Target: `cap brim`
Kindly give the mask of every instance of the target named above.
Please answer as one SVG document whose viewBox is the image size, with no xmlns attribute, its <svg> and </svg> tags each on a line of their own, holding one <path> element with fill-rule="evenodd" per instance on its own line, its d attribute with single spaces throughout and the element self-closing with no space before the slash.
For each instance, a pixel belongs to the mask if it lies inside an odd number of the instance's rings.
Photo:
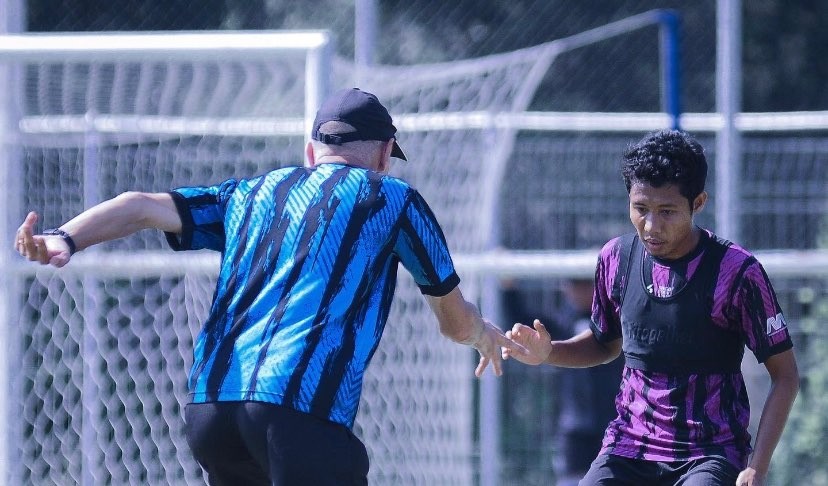
<svg viewBox="0 0 828 486">
<path fill-rule="evenodd" d="M 404 153 L 399 145 L 395 139 L 394 141 L 393 150 L 392 148 L 391 156 L 407 161 L 407 159 Z"/>
</svg>

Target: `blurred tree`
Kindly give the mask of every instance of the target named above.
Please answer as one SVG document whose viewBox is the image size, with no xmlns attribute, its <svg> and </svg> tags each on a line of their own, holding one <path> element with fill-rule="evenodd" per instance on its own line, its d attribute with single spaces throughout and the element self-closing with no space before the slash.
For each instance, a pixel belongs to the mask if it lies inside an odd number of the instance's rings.
<svg viewBox="0 0 828 486">
<path fill-rule="evenodd" d="M 745 13 L 743 21 L 744 40 L 743 53 L 743 104 L 745 111 L 788 111 L 828 109 L 828 92 L 825 81 L 828 77 L 828 60 L 823 51 L 828 45 L 828 30 L 824 24 L 828 16 L 828 2 L 821 0 L 801 0 L 793 1 L 771 0 L 752 0 L 743 2 Z"/>
<path fill-rule="evenodd" d="M 380 11 L 378 62 L 389 64 L 408 64 L 453 61 L 515 50 L 565 37 L 654 8 L 673 8 L 681 13 L 684 97 L 687 111 L 712 111 L 715 61 L 710 47 L 715 40 L 715 0 L 629 0 L 622 2 L 513 0 L 506 2 L 487 0 L 465 0 L 453 2 L 377 0 Z M 322 0 L 311 2 L 280 0 L 164 0 L 126 0 L 119 2 L 100 0 L 68 0 L 61 2 L 30 0 L 27 5 L 29 31 L 170 30 L 233 29 L 294 29 L 327 28 L 334 32 L 338 53 L 344 57 L 353 57 L 354 0 Z M 820 0 L 753 0 L 743 2 L 744 104 L 745 111 L 779 111 L 828 109 L 828 90 L 824 89 L 824 81 L 828 76 L 828 59 L 820 52 L 828 43 L 828 31 L 821 20 L 828 18 L 828 3 Z M 612 85 L 601 91 L 588 88 L 597 84 L 594 79 L 608 79 L 608 72 L 621 71 L 617 75 L 641 86 L 642 94 L 658 88 L 638 81 L 651 78 L 656 65 L 643 54 L 637 64 L 618 54 L 616 64 L 595 61 L 595 74 L 591 79 L 550 80 L 545 88 L 547 92 L 564 93 L 568 106 L 538 106 L 532 108 L 591 110 L 606 106 L 606 95 L 613 92 Z M 630 102 L 629 110 L 653 109 L 651 96 L 637 99 L 631 93 L 622 93 Z M 550 99 L 539 92 L 538 100 Z M 582 58 L 570 62 L 584 64 Z"/>
<path fill-rule="evenodd" d="M 824 323 L 828 321 L 828 299 L 816 293 L 812 294 L 814 289 L 806 286 L 799 290 L 801 303 L 804 308 L 798 323 L 799 333 L 794 336 L 798 362 L 801 370 L 808 370 L 802 376 L 801 390 L 793 409 L 787 426 L 773 459 L 769 484 L 790 485 L 828 486 L 828 465 L 824 460 L 828 455 L 828 445 L 825 440 L 828 435 L 828 418 L 825 413 L 828 408 L 828 369 L 822 364 L 828 351 L 828 343 L 824 331 Z"/>
<path fill-rule="evenodd" d="M 125 0 L 116 2 L 100 0 L 66 0 L 59 2 L 44 0 L 31 0 L 27 3 L 28 30 L 37 32 L 44 31 L 94 31 L 117 30 L 129 31 L 152 30 L 198 30 L 219 28 L 227 14 L 225 0 Z"/>
</svg>

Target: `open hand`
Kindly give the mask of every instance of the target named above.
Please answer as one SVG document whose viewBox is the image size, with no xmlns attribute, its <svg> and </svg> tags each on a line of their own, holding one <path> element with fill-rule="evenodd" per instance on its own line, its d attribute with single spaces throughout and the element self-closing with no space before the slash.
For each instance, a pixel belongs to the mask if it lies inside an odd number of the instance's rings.
<svg viewBox="0 0 828 486">
<path fill-rule="evenodd" d="M 481 376 L 490 362 L 496 376 L 502 376 L 502 350 L 509 349 L 517 353 L 528 353 L 528 351 L 520 344 L 512 340 L 505 335 L 492 323 L 484 320 L 485 326 L 479 340 L 471 345 L 480 353 L 480 359 L 478 365 L 475 370 L 475 375 L 479 378 Z"/>
<path fill-rule="evenodd" d="M 521 345 L 521 348 L 508 348 L 504 347 L 502 351 L 502 358 L 507 359 L 513 357 L 524 364 L 537 365 L 546 361 L 552 349 L 550 334 L 540 320 L 535 319 L 533 323 L 534 329 L 520 323 L 514 324 L 513 328 L 505 333 L 506 337 Z"/>
</svg>

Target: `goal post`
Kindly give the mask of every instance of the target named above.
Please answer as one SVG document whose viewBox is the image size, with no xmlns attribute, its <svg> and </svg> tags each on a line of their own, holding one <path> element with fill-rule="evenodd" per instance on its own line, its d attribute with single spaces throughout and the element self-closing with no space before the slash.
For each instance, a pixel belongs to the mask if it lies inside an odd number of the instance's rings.
<svg viewBox="0 0 828 486">
<path fill-rule="evenodd" d="M 59 34 L 17 34 L 0 36 L 0 62 L 41 63 L 60 63 L 85 62 L 106 63 L 183 61 L 188 62 L 214 62 L 218 60 L 232 61 L 241 58 L 247 61 L 266 62 L 276 56 L 299 56 L 305 59 L 304 86 L 304 112 L 302 118 L 310 124 L 322 99 L 329 90 L 330 75 L 329 71 L 332 59 L 330 34 L 326 31 L 200 31 L 171 33 L 145 32 Z M 61 118 L 62 123 L 72 123 L 72 118 Z M 86 118 L 83 122 L 90 122 L 85 113 L 75 114 Z M 110 128 L 117 130 L 117 125 Z"/>
</svg>

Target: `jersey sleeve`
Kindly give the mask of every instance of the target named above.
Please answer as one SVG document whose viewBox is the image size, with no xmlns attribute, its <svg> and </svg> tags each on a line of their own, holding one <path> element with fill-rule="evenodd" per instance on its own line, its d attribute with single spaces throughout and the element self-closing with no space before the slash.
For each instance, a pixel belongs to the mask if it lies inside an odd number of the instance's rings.
<svg viewBox="0 0 828 486">
<path fill-rule="evenodd" d="M 237 180 L 228 180 L 217 185 L 209 186 L 181 187 L 170 192 L 182 222 L 182 229 L 181 234 L 165 233 L 166 239 L 171 248 L 176 251 L 207 249 L 223 252 L 225 244 L 225 235 L 224 224 L 226 204 L 237 186 Z"/>
<path fill-rule="evenodd" d="M 745 336 L 747 346 L 754 353 L 759 363 L 763 362 L 772 355 L 778 354 L 793 347 L 788 328 L 776 295 L 769 278 L 760 263 L 754 257 L 746 261 L 737 279 L 731 308 L 728 313 L 739 325 Z"/>
<path fill-rule="evenodd" d="M 598 341 L 604 343 L 614 341 L 622 336 L 619 313 L 620 302 L 614 294 L 613 289 L 616 284 L 616 279 L 624 278 L 624 275 L 619 275 L 619 237 L 607 242 L 601 250 L 596 267 L 591 328 L 593 334 Z M 618 282 L 622 285 L 627 282 Z"/>
<path fill-rule="evenodd" d="M 459 278 L 455 270 L 443 232 L 432 211 L 426 202 L 417 191 L 411 189 L 408 201 L 400 219 L 399 226 L 400 230 L 393 250 L 407 271 L 411 274 L 423 294 L 440 297 L 450 293 L 459 283 Z"/>
</svg>

